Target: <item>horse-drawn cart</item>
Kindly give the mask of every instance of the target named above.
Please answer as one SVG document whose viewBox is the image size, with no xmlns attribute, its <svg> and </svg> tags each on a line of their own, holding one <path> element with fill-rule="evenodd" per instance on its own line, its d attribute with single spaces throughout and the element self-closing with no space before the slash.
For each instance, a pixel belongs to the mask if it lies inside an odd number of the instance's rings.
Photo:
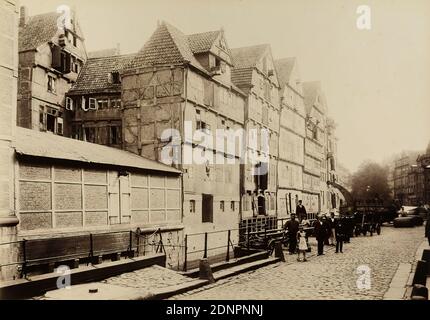
<svg viewBox="0 0 430 320">
<path fill-rule="evenodd" d="M 354 213 L 355 226 L 354 231 L 355 236 L 359 236 L 361 234 L 365 236 L 368 232 L 371 236 L 375 233 L 380 235 L 381 231 L 381 226 L 384 220 L 383 217 L 386 210 L 381 202 L 373 201 L 375 202 L 367 201 L 356 201 L 356 209 Z"/>
</svg>

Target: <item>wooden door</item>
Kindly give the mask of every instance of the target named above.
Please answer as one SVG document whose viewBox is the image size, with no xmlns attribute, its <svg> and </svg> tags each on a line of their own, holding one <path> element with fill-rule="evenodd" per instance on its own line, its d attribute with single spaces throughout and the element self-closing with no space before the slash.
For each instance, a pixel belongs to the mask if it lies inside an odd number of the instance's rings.
<svg viewBox="0 0 430 320">
<path fill-rule="evenodd" d="M 109 171 L 109 180 L 108 178 L 109 184 L 108 190 L 109 194 L 109 224 L 113 225 L 114 224 L 121 224 L 120 217 L 120 195 L 119 197 L 120 191 L 120 180 L 116 171 Z"/>
</svg>

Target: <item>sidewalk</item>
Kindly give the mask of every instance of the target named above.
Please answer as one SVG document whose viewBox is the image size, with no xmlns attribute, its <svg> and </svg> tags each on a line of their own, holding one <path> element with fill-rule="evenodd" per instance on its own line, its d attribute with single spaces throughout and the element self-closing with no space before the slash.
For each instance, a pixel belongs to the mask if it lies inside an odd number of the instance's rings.
<svg viewBox="0 0 430 320">
<path fill-rule="evenodd" d="M 385 294 L 383 300 L 409 300 L 412 290 L 412 283 L 417 263 L 417 261 L 421 259 L 424 249 L 428 249 L 428 241 L 424 240 L 418 248 L 416 252 L 414 261 L 411 263 L 400 263 L 398 268 L 390 284 L 389 288 Z"/>
</svg>

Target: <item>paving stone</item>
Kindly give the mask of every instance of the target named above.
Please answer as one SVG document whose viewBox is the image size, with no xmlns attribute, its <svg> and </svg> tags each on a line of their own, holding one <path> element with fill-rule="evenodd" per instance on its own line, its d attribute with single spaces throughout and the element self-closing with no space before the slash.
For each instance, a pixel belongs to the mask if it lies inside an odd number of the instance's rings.
<svg viewBox="0 0 430 320">
<path fill-rule="evenodd" d="M 196 290 L 194 294 L 174 296 L 170 299 L 226 299 L 230 300 L 243 299 L 279 299 L 306 300 L 310 299 L 323 300 L 343 299 L 348 300 L 381 300 L 388 291 L 399 266 L 402 265 L 401 269 L 405 269 L 407 264 L 414 263 L 416 251 L 424 239 L 424 233 L 423 226 L 409 229 L 396 229 L 390 226 L 384 226 L 380 235 L 352 238 L 350 244 L 344 244 L 344 253 L 335 254 L 333 247 L 325 246 L 325 256 L 316 256 L 316 243 L 313 238 L 311 242 L 312 252 L 305 263 L 297 262 L 297 256 L 285 254 L 286 262 L 280 263 L 218 281 L 213 287 L 206 287 Z M 357 288 L 358 277 L 357 268 L 362 265 L 370 267 L 370 289 Z M 406 277 L 399 277 L 393 285 L 399 286 L 399 280 L 406 281 Z"/>
</svg>

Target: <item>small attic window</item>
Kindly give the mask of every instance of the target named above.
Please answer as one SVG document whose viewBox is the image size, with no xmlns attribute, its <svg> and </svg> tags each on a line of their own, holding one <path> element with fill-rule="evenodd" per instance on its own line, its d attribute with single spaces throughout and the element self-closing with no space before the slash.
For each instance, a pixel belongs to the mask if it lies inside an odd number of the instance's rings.
<svg viewBox="0 0 430 320">
<path fill-rule="evenodd" d="M 120 84 L 121 82 L 120 75 L 118 71 L 114 71 L 109 74 L 110 82 L 110 83 L 115 84 Z"/>
</svg>

